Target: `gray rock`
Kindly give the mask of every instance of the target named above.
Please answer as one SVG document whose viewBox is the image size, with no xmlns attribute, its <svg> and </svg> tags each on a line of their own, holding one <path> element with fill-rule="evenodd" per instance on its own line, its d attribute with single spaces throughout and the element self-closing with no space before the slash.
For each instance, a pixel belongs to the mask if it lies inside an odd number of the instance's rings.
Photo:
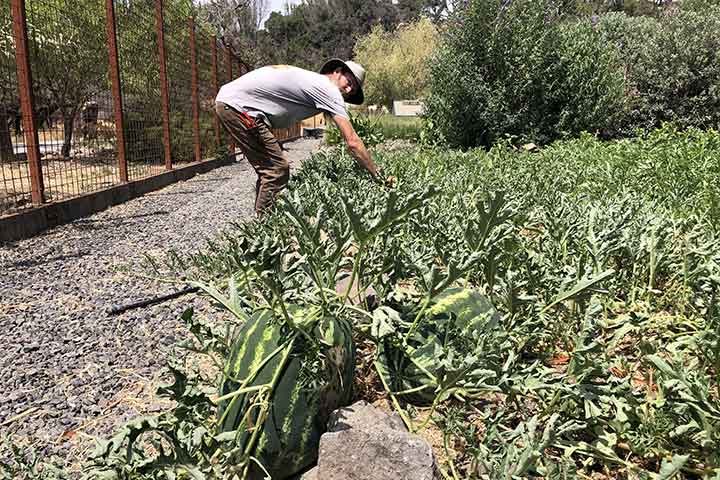
<svg viewBox="0 0 720 480">
<path fill-rule="evenodd" d="M 385 480 L 389 479 L 406 480 L 432 480 L 439 479 L 438 471 L 432 450 L 429 444 L 416 435 L 387 428 L 381 428 L 373 432 L 361 429 L 350 429 L 328 433 L 321 436 L 317 477 L 323 480 Z"/>
<path fill-rule="evenodd" d="M 349 407 L 337 410 L 331 414 L 328 424 L 329 431 L 320 438 L 318 466 L 304 475 L 301 480 L 384 480 L 388 479 L 409 480 L 436 480 L 441 477 L 430 445 L 419 436 L 409 433 L 398 414 L 389 415 L 361 400 Z"/>
<path fill-rule="evenodd" d="M 353 282 L 351 287 L 350 282 L 351 277 L 349 274 L 341 279 L 336 283 L 335 290 L 338 295 L 343 296 L 348 293 L 348 298 L 351 303 L 355 305 L 361 304 L 366 301 L 371 305 L 375 304 L 377 301 L 377 293 L 372 286 L 367 287 L 364 291 L 360 292 L 360 286 L 357 277 Z M 348 292 L 348 287 L 350 287 L 350 291 Z"/>
<path fill-rule="evenodd" d="M 319 480 L 318 473 L 318 467 L 316 466 L 301 476 L 300 480 Z"/>
<path fill-rule="evenodd" d="M 381 410 L 369 404 L 365 401 L 361 400 L 350 406 L 335 411 L 330 415 L 327 426 L 329 432 L 337 432 L 352 428 L 372 431 L 378 428 L 388 428 L 407 432 L 407 429 L 401 417 L 396 413 L 389 415 Z"/>
</svg>

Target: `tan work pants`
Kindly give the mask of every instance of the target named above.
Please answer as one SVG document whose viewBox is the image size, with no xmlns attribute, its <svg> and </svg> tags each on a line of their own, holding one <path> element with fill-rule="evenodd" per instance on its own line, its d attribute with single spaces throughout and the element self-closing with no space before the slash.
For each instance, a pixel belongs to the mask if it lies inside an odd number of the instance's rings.
<svg viewBox="0 0 720 480">
<path fill-rule="evenodd" d="M 289 180 L 289 165 L 282 152 L 279 143 L 265 123 L 260 120 L 253 120 L 246 115 L 221 102 L 216 102 L 216 113 L 224 127 L 233 138 L 249 162 L 257 173 L 255 210 L 259 214 L 272 205 L 275 195 L 285 188 Z"/>
</svg>

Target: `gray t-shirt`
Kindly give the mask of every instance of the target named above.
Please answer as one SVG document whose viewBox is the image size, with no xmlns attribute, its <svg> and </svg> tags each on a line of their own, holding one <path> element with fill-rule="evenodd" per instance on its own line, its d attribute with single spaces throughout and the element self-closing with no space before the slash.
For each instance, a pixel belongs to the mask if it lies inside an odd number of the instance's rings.
<svg viewBox="0 0 720 480">
<path fill-rule="evenodd" d="M 288 65 L 277 65 L 263 67 L 252 71 L 222 86 L 215 100 L 224 103 L 236 109 L 248 112 L 250 115 L 263 114 L 274 128 L 286 128 L 301 120 L 315 115 L 322 111 L 348 118 L 344 100 L 338 87 L 332 83 L 327 76 Z"/>
</svg>

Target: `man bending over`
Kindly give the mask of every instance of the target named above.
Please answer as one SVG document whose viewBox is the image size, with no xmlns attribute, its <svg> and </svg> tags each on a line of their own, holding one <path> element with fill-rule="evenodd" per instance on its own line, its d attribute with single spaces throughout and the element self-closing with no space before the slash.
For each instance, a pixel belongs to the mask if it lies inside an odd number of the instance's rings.
<svg viewBox="0 0 720 480">
<path fill-rule="evenodd" d="M 380 180 L 378 170 L 364 144 L 350 123 L 345 103 L 362 104 L 364 97 L 362 88 L 365 72 L 362 66 L 354 62 L 331 58 L 317 73 L 287 65 L 266 66 L 250 72 L 222 86 L 216 98 L 216 112 L 223 126 L 233 138 L 257 173 L 255 211 L 260 214 L 271 205 L 276 194 L 286 187 L 289 179 L 289 166 L 276 139 L 271 132 L 270 128 L 286 128 L 299 121 L 322 112 L 329 114 L 336 124 L 356 161 L 365 168 L 374 179 Z"/>
</svg>

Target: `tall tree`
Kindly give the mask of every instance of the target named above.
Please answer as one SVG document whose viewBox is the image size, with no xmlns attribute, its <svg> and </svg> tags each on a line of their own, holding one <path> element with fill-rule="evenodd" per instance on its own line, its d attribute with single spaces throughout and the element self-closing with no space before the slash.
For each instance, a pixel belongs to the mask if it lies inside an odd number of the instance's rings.
<svg viewBox="0 0 720 480">
<path fill-rule="evenodd" d="M 224 45 L 230 46 L 243 62 L 250 66 L 257 65 L 263 58 L 258 50 L 259 32 L 263 21 L 271 9 L 269 0 L 212 0 L 199 6 L 199 15 L 214 27 Z"/>
<path fill-rule="evenodd" d="M 46 116 L 55 111 L 60 113 L 64 126 L 64 136 L 62 148 L 62 156 L 69 156 L 73 132 L 74 118 L 85 102 L 107 86 L 107 58 L 105 34 L 104 10 L 99 2 L 87 0 L 47 0 L 41 4 L 27 4 L 31 20 L 28 25 L 28 39 L 33 77 L 36 108 Z"/>
<path fill-rule="evenodd" d="M 283 15 L 273 12 L 265 25 L 268 33 L 267 42 L 264 47 L 276 61 L 295 64 L 309 68 L 317 68 L 325 59 L 332 57 L 351 58 L 354 44 L 359 37 L 368 33 L 374 25 L 382 25 L 387 29 L 393 29 L 399 22 L 399 8 L 390 0 L 307 0 L 301 4 L 293 7 L 289 14 Z"/>
<path fill-rule="evenodd" d="M 394 99 L 417 99 L 427 95 L 428 77 L 427 63 L 438 42 L 438 34 L 436 26 L 427 18 L 423 18 L 416 22 L 404 25 L 393 32 L 388 32 L 377 26 L 367 35 L 361 38 L 355 46 L 356 60 L 364 65 L 371 72 L 364 88 L 367 103 L 385 105 L 389 107 Z"/>
<path fill-rule="evenodd" d="M 63 155 L 68 156 L 73 132 L 73 119 L 84 103 L 106 85 L 107 71 L 107 54 L 104 48 L 105 42 L 104 10 L 100 2 L 88 0 L 46 0 L 42 2 L 27 3 L 27 30 L 36 110 L 35 115 L 42 111 L 45 118 L 55 111 L 60 111 L 65 128 L 65 135 L 62 148 Z M 15 49 L 9 15 L 3 14 L 0 32 L 2 70 L 14 71 L 14 59 Z M 14 76 L 0 87 L 0 103 L 6 108 L 17 108 L 13 105 L 17 98 L 17 85 Z M 3 152 L 7 149 L 8 130 L 0 127 L 0 140 Z"/>
</svg>

